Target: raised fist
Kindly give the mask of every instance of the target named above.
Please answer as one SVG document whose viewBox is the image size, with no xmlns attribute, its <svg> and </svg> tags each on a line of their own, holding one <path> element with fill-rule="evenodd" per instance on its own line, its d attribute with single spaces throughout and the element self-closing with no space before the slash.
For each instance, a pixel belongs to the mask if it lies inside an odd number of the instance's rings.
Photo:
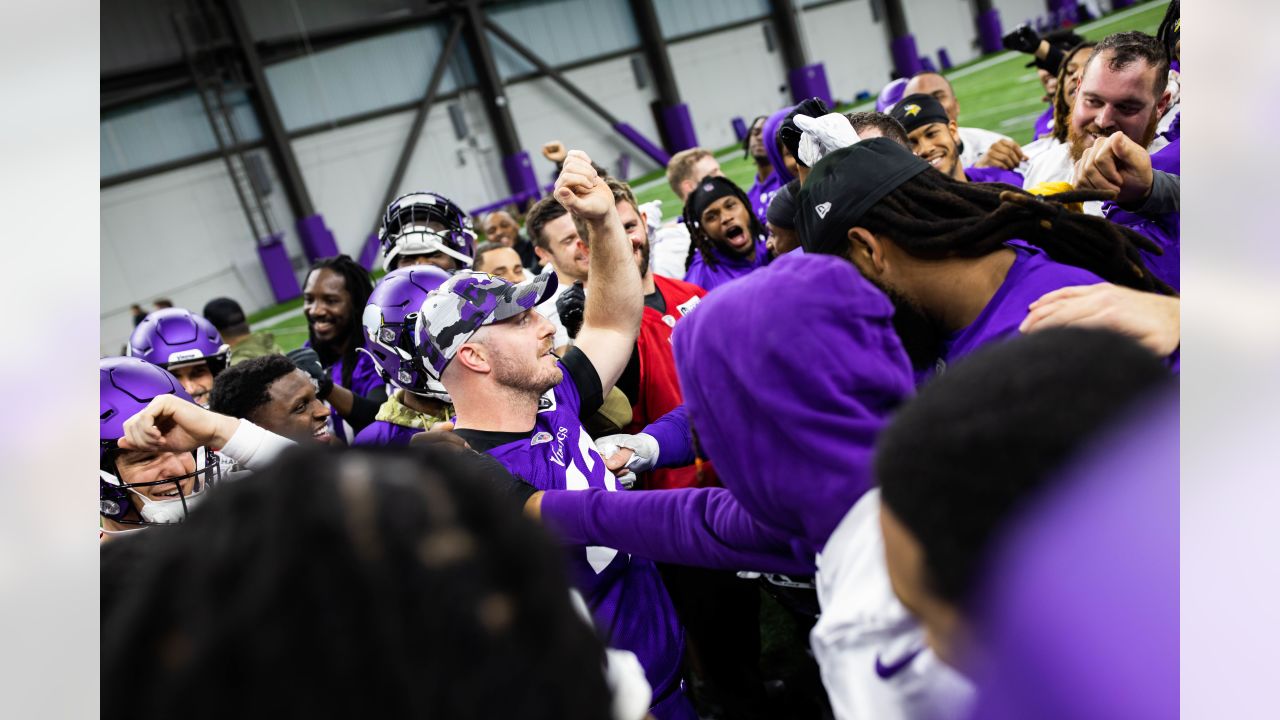
<svg viewBox="0 0 1280 720">
<path fill-rule="evenodd" d="M 616 212 L 612 193 L 603 179 L 598 175 L 586 153 L 579 150 L 572 150 L 567 154 L 560 174 L 555 183 L 554 196 L 570 213 L 585 220 L 601 220 L 608 216 L 611 211 Z"/>
<path fill-rule="evenodd" d="M 567 153 L 566 147 L 559 140 L 544 143 L 541 150 L 543 157 L 558 165 L 565 160 Z"/>
</svg>

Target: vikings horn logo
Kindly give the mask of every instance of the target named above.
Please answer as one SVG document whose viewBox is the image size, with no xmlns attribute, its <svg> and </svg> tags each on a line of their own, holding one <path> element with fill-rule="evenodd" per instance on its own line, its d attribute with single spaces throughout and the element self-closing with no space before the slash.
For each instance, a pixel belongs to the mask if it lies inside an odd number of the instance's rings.
<svg viewBox="0 0 1280 720">
<path fill-rule="evenodd" d="M 914 117 L 921 111 L 921 107 L 916 104 L 911 104 L 905 107 L 905 115 Z"/>
</svg>

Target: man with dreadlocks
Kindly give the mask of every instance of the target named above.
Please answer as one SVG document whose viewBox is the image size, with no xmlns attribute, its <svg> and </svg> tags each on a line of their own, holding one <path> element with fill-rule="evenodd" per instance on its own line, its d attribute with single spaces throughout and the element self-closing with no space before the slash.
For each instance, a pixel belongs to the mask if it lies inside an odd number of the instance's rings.
<svg viewBox="0 0 1280 720">
<path fill-rule="evenodd" d="M 344 254 L 316 261 L 307 275 L 303 293 L 303 312 L 308 324 L 309 338 L 305 346 L 288 354 L 289 359 L 316 381 L 319 400 L 330 403 L 334 435 L 349 444 L 357 433 L 373 421 L 386 397 L 386 388 L 371 357 L 356 351 L 363 346 L 361 315 L 372 291 L 372 281 L 369 273 L 349 256 Z"/>
<path fill-rule="evenodd" d="M 1153 243 L 1136 232 L 1097 218 L 1065 210 L 1063 203 L 1099 199 L 1105 194 L 1093 191 L 1066 193 L 1048 202 L 1004 185 L 958 182 L 891 141 L 876 137 L 827 154 L 815 167 L 799 198 L 800 238 L 805 251 L 837 255 L 846 258 L 898 305 L 895 322 L 913 359 L 918 382 L 987 343 L 1016 334 L 1032 303 L 1048 292 L 1064 287 L 1110 282 L 1144 291 L 1172 292 L 1143 265 L 1141 250 L 1158 252 Z"/>
<path fill-rule="evenodd" d="M 684 209 L 684 223 L 689 229 L 691 241 L 684 280 L 708 291 L 766 264 L 769 258 L 764 226 L 752 212 L 750 198 L 735 184 L 726 177 L 708 176 L 702 180 L 689 196 Z"/>
</svg>

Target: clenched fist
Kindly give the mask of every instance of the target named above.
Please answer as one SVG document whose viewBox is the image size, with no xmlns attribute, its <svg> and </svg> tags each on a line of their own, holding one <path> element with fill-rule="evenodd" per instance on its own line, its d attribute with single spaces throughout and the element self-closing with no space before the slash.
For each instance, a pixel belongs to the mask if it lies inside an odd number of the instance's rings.
<svg viewBox="0 0 1280 720">
<path fill-rule="evenodd" d="M 584 151 L 572 150 L 566 156 L 563 167 L 554 187 L 554 196 L 571 214 L 588 221 L 600 221 L 616 211 L 612 193 L 603 179 L 597 174 L 590 159 Z"/>
</svg>

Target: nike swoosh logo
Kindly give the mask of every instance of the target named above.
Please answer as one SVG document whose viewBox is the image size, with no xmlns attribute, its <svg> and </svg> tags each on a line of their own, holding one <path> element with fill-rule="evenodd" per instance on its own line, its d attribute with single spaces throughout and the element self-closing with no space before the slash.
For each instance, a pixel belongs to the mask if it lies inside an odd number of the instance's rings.
<svg viewBox="0 0 1280 720">
<path fill-rule="evenodd" d="M 883 663 L 878 654 L 875 663 L 875 671 L 879 678 L 886 680 L 891 678 L 903 669 L 908 666 L 924 648 L 918 648 L 894 662 L 887 665 Z"/>
</svg>

